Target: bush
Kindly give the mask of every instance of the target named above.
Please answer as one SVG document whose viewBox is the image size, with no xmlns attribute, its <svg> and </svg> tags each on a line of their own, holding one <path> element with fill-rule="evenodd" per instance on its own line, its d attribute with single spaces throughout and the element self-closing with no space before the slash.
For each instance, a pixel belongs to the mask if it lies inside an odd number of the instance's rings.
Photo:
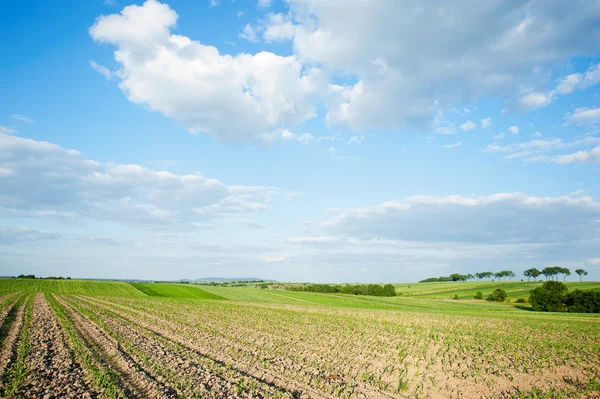
<svg viewBox="0 0 600 399">
<path fill-rule="evenodd" d="M 457 295 L 453 295 L 455 296 L 451 299 L 458 300 L 459 300 L 459 296 Z"/>
<path fill-rule="evenodd" d="M 532 304 L 533 310 L 538 311 L 563 312 L 567 310 L 566 302 L 568 289 L 565 284 L 555 281 L 547 281 L 540 287 L 536 288 L 529 293 L 529 302 Z"/>
<path fill-rule="evenodd" d="M 567 294 L 565 302 L 569 312 L 576 313 L 600 313 L 600 290 L 594 290 L 584 291 L 577 289 Z"/>
<path fill-rule="evenodd" d="M 526 302 L 525 298 L 519 298 L 514 302 L 519 303 L 526 303 L 527 301 Z"/>
<path fill-rule="evenodd" d="M 490 293 L 486 299 L 488 301 L 504 302 L 507 298 L 507 293 L 503 290 L 499 288 L 492 293 Z"/>
<path fill-rule="evenodd" d="M 482 300 L 483 299 L 483 295 L 482 292 L 477 292 L 475 296 L 474 295 L 474 299 Z"/>
</svg>

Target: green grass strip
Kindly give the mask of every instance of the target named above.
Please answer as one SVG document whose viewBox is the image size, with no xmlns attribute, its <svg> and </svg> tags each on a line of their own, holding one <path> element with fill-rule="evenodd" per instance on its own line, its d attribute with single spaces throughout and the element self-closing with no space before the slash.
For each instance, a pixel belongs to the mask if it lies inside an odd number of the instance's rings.
<svg viewBox="0 0 600 399">
<path fill-rule="evenodd" d="M 32 323 L 33 313 L 33 301 L 30 295 L 27 300 L 23 324 L 18 343 L 17 355 L 14 363 L 7 372 L 4 377 L 4 396 L 8 398 L 16 398 L 20 387 L 30 371 L 26 364 L 26 358 L 30 350 L 30 337 L 31 333 L 30 328 Z"/>
</svg>

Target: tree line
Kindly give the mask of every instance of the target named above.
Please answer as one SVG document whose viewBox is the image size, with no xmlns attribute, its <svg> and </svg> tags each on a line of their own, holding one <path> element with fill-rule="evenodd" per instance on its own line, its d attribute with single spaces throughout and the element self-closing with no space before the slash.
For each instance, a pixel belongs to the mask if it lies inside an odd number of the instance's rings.
<svg viewBox="0 0 600 399">
<path fill-rule="evenodd" d="M 476 279 L 479 281 L 486 279 L 490 280 L 494 279 L 511 279 L 515 277 L 515 273 L 509 270 L 504 270 L 497 272 L 479 272 L 474 274 L 464 274 L 454 273 L 449 276 L 433 277 L 419 281 L 420 283 L 437 282 L 449 282 L 466 281 Z M 562 275 L 563 281 L 565 281 L 567 276 L 571 275 L 570 269 L 557 266 L 552 267 L 547 267 L 540 271 L 535 268 L 528 269 L 523 272 L 524 276 L 529 280 L 534 277 L 535 282 L 540 275 L 544 275 L 548 279 L 559 281 L 557 276 Z M 582 281 L 582 277 L 589 273 L 583 269 L 576 269 L 575 272 L 580 277 L 580 281 Z"/>
<path fill-rule="evenodd" d="M 396 296 L 396 292 L 394 286 L 391 284 L 380 285 L 376 284 L 365 284 L 353 285 L 349 284 L 343 285 L 315 284 L 307 284 L 303 285 L 289 286 L 285 289 L 292 291 L 319 292 L 317 293 L 339 293 L 356 295 L 379 296 Z"/>
<path fill-rule="evenodd" d="M 600 290 L 581 290 L 577 289 L 569 292 L 567 286 L 560 282 L 551 280 L 546 282 L 540 287 L 536 288 L 529 293 L 529 300 L 534 311 L 564 312 L 581 313 L 600 313 Z"/>
</svg>

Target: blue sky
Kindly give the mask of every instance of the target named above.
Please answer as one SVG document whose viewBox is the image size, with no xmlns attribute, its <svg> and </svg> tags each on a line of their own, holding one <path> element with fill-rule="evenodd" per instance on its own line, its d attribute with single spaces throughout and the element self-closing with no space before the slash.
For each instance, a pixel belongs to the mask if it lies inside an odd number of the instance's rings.
<svg viewBox="0 0 600 399">
<path fill-rule="evenodd" d="M 457 2 L 450 6 L 438 2 L 348 1 L 342 9 L 337 1 L 297 0 L 143 1 L 98 1 L 61 4 L 37 1 L 8 2 L 0 18 L 3 52 L 0 74 L 0 274 L 69 275 L 75 277 L 174 279 L 208 276 L 248 276 L 299 281 L 416 281 L 424 277 L 510 268 L 519 274 L 526 268 L 556 265 L 589 270 L 589 278 L 600 279 L 600 132 L 600 5 L 594 2 L 524 1 Z"/>
</svg>

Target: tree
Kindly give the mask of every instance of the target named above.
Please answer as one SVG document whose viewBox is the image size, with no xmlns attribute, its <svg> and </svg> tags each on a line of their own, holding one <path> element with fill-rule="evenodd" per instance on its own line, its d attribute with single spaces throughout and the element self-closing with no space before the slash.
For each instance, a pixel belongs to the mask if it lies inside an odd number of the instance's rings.
<svg viewBox="0 0 600 399">
<path fill-rule="evenodd" d="M 483 299 L 483 295 L 482 292 L 478 291 L 474 297 L 474 299 L 478 299 L 481 300 Z"/>
<path fill-rule="evenodd" d="M 577 274 L 580 276 L 580 283 L 582 280 L 582 276 L 584 276 L 588 275 L 588 272 L 583 269 L 576 269 L 575 272 Z"/>
<path fill-rule="evenodd" d="M 507 270 L 508 271 L 504 271 L 505 276 L 510 278 L 514 278 L 515 276 L 514 272 Z"/>
<path fill-rule="evenodd" d="M 569 269 L 567 268 L 559 268 L 560 270 L 560 272 L 563 276 L 563 281 L 565 281 L 567 276 L 570 276 L 571 274 Z"/>
<path fill-rule="evenodd" d="M 475 273 L 475 277 L 479 280 L 486 278 L 491 278 L 495 274 L 491 272 L 478 272 L 480 273 Z"/>
<path fill-rule="evenodd" d="M 489 301 L 504 302 L 507 298 L 507 294 L 504 290 L 497 288 L 493 293 L 489 294 L 486 300 Z"/>
<path fill-rule="evenodd" d="M 559 271 L 560 267 L 556 266 L 552 267 L 547 267 L 542 270 L 541 274 L 543 274 L 547 280 L 549 276 L 552 281 L 555 275 L 559 274 Z"/>
<path fill-rule="evenodd" d="M 528 280 L 533 277 L 535 281 L 540 274 L 541 274 L 539 270 L 535 268 L 531 268 L 524 271 L 523 274 Z"/>
<path fill-rule="evenodd" d="M 540 311 L 563 312 L 567 310 L 566 301 L 568 289 L 565 284 L 555 281 L 546 281 L 542 286 L 531 291 L 529 295 L 529 301 L 532 305 L 534 311 Z"/>
</svg>

